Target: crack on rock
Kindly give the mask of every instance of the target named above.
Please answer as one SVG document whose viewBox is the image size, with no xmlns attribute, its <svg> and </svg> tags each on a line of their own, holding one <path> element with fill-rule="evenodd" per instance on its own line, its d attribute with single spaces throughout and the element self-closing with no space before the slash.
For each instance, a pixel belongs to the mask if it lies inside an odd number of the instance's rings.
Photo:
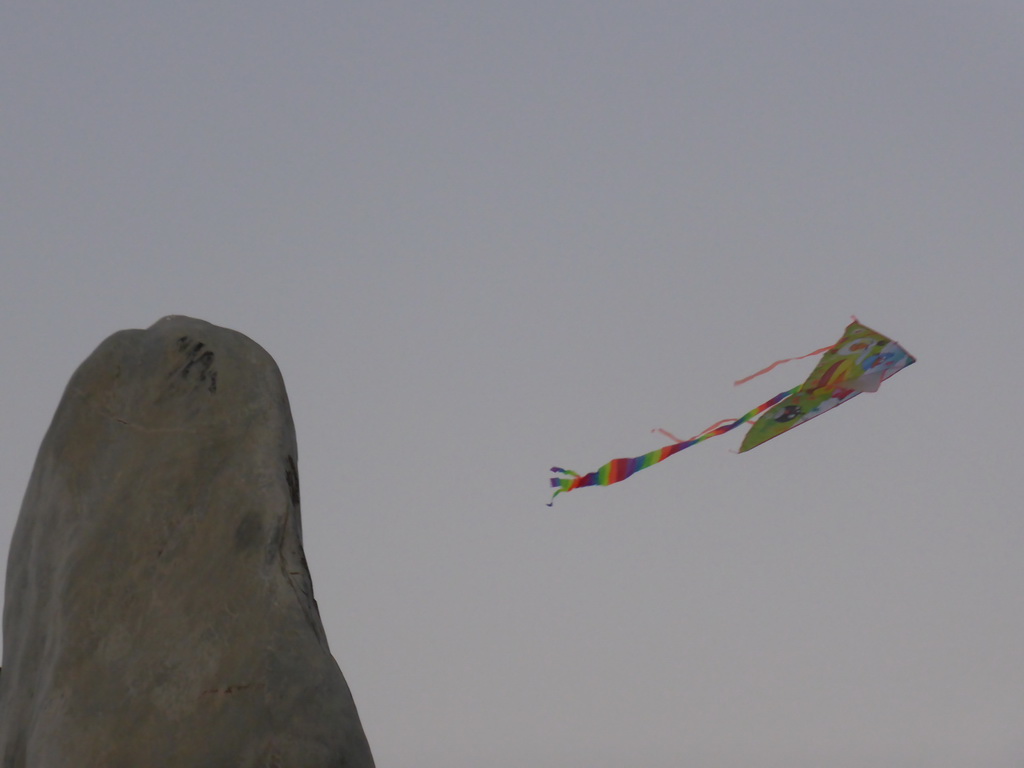
<svg viewBox="0 0 1024 768">
<path fill-rule="evenodd" d="M 228 695 L 239 692 L 252 689 L 260 689 L 265 687 L 265 685 L 248 683 L 249 684 L 233 684 L 222 687 L 207 689 L 200 692 L 200 695 Z"/>
<path fill-rule="evenodd" d="M 148 434 L 177 433 L 187 433 L 194 434 L 202 432 L 212 428 L 209 424 L 205 428 L 185 427 L 166 427 L 158 428 L 146 427 L 127 420 L 94 403 L 89 402 L 82 392 L 83 399 L 93 412 L 103 417 L 114 421 L 133 430 Z"/>
<path fill-rule="evenodd" d="M 322 647 L 327 648 L 327 643 L 319 617 L 318 607 L 313 592 L 312 581 L 302 546 L 298 520 L 292 517 L 298 514 L 298 506 L 289 505 L 283 516 L 277 537 L 280 569 L 293 590 L 307 622 Z"/>
</svg>

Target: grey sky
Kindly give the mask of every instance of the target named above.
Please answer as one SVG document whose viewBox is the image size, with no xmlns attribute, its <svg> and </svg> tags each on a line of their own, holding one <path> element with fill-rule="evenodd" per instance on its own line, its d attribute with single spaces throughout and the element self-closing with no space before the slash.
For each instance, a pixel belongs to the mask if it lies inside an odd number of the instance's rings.
<svg viewBox="0 0 1024 768">
<path fill-rule="evenodd" d="M 178 312 L 247 333 L 276 357 L 287 383 L 299 437 L 307 553 L 331 646 L 351 685 L 379 768 L 678 766 L 1010 768 L 1024 762 L 1023 477 L 1018 468 L 1024 265 L 1024 12 L 1018 2 L 521 2 L 65 3 L 13 0 L 0 8 L 0 311 L 4 388 L 0 418 L 0 540 L 8 541 L 37 448 L 71 372 L 106 335 Z M 853 315 L 902 342 L 920 361 L 870 394 L 752 452 L 733 456 L 739 436 L 710 441 L 613 488 L 575 491 L 545 508 L 551 464 L 584 470 L 661 445 L 651 427 L 690 435 L 800 382 L 813 364 L 796 362 L 737 389 L 730 382 L 771 362 L 831 343 Z"/>
</svg>

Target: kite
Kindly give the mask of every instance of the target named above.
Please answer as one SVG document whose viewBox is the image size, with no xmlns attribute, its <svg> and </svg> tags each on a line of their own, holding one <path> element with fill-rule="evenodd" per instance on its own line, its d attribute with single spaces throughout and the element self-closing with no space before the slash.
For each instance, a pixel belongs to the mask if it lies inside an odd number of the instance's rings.
<svg viewBox="0 0 1024 768">
<path fill-rule="evenodd" d="M 915 358 L 895 341 L 863 325 L 854 317 L 839 340 L 832 345 L 796 358 L 782 359 L 734 384 L 739 385 L 770 371 L 780 364 L 818 355 L 823 355 L 806 381 L 798 387 L 782 392 L 738 418 L 719 421 L 692 438 L 681 440 L 665 430 L 655 430 L 672 439 L 672 443 L 638 457 L 614 459 L 595 471 L 584 475 L 559 467 L 550 470 L 561 477 L 551 477 L 550 484 L 555 489 L 548 507 L 560 493 L 588 486 L 604 486 L 619 482 L 696 444 L 725 433 L 756 419 L 742 441 L 739 452 L 747 451 L 850 400 L 862 392 L 876 392 L 883 381 L 914 362 Z"/>
</svg>

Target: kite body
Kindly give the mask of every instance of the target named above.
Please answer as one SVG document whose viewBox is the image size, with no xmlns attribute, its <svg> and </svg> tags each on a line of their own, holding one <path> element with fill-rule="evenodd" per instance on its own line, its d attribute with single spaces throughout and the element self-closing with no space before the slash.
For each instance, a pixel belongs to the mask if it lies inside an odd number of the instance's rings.
<svg viewBox="0 0 1024 768">
<path fill-rule="evenodd" d="M 847 327 L 842 338 L 826 352 L 806 381 L 791 395 L 766 412 L 748 431 L 740 447 L 740 452 L 749 450 L 851 399 L 862 392 L 876 392 L 883 381 L 914 362 L 914 358 L 896 342 L 855 321 Z"/>
<path fill-rule="evenodd" d="M 802 357 L 824 353 L 808 379 L 800 386 L 778 394 L 737 419 L 721 421 L 692 438 L 675 442 L 639 457 L 615 459 L 593 472 L 583 475 L 554 466 L 551 471 L 562 476 L 551 478 L 551 486 L 555 489 L 552 500 L 560 493 L 583 487 L 616 483 L 693 445 L 757 419 L 742 441 L 740 452 L 749 450 L 848 401 L 862 392 L 876 392 L 883 381 L 914 362 L 914 358 L 896 342 L 854 320 L 835 344 Z M 741 384 L 789 360 L 775 362 L 760 372 L 735 383 Z"/>
</svg>

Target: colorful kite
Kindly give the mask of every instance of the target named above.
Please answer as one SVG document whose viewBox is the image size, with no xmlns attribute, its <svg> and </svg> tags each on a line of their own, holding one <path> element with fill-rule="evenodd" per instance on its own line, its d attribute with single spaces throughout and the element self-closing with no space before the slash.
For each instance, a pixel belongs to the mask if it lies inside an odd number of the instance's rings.
<svg viewBox="0 0 1024 768">
<path fill-rule="evenodd" d="M 549 480 L 554 490 L 549 507 L 559 493 L 595 485 L 603 486 L 622 481 L 638 471 L 654 465 L 695 444 L 730 431 L 760 416 L 744 437 L 739 452 L 749 450 L 851 399 L 862 392 L 875 392 L 883 381 L 914 362 L 914 358 L 896 342 L 865 326 L 854 318 L 838 342 L 800 357 L 777 361 L 764 369 L 735 383 L 742 384 L 784 363 L 824 353 L 808 379 L 800 386 L 781 393 L 738 418 L 720 421 L 690 439 L 680 440 L 664 430 L 656 430 L 673 439 L 673 443 L 638 457 L 615 459 L 593 472 L 583 475 L 558 467 L 552 467 L 551 471 L 561 476 Z"/>
</svg>

